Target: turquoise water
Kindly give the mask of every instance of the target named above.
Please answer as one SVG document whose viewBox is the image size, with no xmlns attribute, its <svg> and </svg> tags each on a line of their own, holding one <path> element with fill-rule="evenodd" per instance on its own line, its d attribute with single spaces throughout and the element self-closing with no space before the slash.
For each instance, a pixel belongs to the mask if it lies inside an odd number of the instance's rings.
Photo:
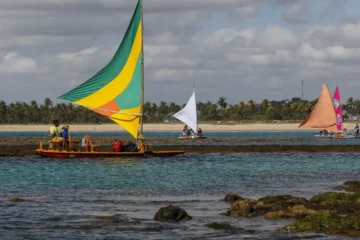
<svg viewBox="0 0 360 240">
<path fill-rule="evenodd" d="M 232 192 L 248 198 L 259 198 L 267 195 L 288 194 L 309 198 L 318 193 L 328 191 L 347 180 L 359 180 L 360 172 L 360 153 L 316 153 L 249 154 L 187 154 L 170 158 L 93 160 L 80 159 L 62 160 L 48 160 L 41 158 L 0 158 L 0 239 L 176 239 L 304 239 L 343 239 L 345 238 L 315 234 L 292 234 L 279 232 L 280 228 L 292 220 L 271 221 L 260 218 L 238 218 L 222 216 L 230 204 L 220 201 L 226 193 Z M 195 219 L 182 223 L 160 223 L 152 220 L 157 210 L 169 204 L 177 205 L 185 209 Z M 210 221 L 229 222 L 242 228 L 236 232 L 217 231 L 203 227 Z M 118 221 L 105 223 L 100 221 L 98 216 L 115 215 L 119 217 Z M 13 197 L 21 197 L 33 201 L 22 203 L 11 203 L 7 200 Z"/>
</svg>

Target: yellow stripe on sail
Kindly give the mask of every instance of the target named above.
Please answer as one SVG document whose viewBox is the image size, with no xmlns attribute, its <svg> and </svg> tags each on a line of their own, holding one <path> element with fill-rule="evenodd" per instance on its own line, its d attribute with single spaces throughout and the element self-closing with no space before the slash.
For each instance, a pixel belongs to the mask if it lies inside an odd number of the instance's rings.
<svg viewBox="0 0 360 240">
<path fill-rule="evenodd" d="M 116 113 L 110 116 L 110 119 L 120 125 L 127 131 L 135 138 L 137 138 L 139 121 L 140 117 L 139 116 L 135 116 L 123 114 L 120 114 L 123 113 L 136 114 L 140 112 L 140 110 L 141 106 L 134 108 L 125 110 L 120 112 L 120 113 Z"/>
<path fill-rule="evenodd" d="M 96 92 L 86 97 L 75 102 L 75 104 L 81 105 L 83 106 L 96 108 L 101 106 L 116 98 L 118 96 L 124 91 L 131 81 L 134 71 L 135 71 L 139 56 L 141 54 L 142 40 L 142 24 L 140 21 L 136 35 L 133 46 L 127 61 L 123 69 L 116 78 L 112 81 Z M 137 113 L 141 112 L 139 110 Z"/>
</svg>

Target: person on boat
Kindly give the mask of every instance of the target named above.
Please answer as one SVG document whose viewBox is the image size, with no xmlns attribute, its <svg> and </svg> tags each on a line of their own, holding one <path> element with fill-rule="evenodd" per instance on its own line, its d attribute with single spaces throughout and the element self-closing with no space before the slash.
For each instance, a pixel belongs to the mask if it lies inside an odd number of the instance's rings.
<svg viewBox="0 0 360 240">
<path fill-rule="evenodd" d="M 198 136 L 201 137 L 202 137 L 203 133 L 202 135 L 202 129 L 200 127 L 198 130 Z"/>
<path fill-rule="evenodd" d="M 359 134 L 359 126 L 357 122 L 354 128 L 355 130 L 355 137 L 358 138 Z"/>
<path fill-rule="evenodd" d="M 65 143 L 65 139 L 60 136 L 59 133 L 58 129 L 56 128 L 59 126 L 59 122 L 57 119 L 53 121 L 53 126 L 51 126 L 49 131 L 53 141 L 61 141 L 62 150 L 64 151 Z"/>
<path fill-rule="evenodd" d="M 112 144 L 112 148 L 113 152 L 121 152 L 125 149 L 123 149 L 125 145 L 125 143 L 121 140 L 114 139 L 114 142 Z"/>
<path fill-rule="evenodd" d="M 190 128 L 188 128 L 186 132 L 186 137 L 191 137 L 191 135 L 192 133 Z"/>
<path fill-rule="evenodd" d="M 185 128 L 184 128 L 181 134 L 181 137 L 186 137 L 186 132 Z"/>
<path fill-rule="evenodd" d="M 69 144 L 69 139 L 68 126 L 66 125 L 62 127 L 60 131 L 60 137 L 62 137 L 65 141 L 66 144 Z"/>
</svg>

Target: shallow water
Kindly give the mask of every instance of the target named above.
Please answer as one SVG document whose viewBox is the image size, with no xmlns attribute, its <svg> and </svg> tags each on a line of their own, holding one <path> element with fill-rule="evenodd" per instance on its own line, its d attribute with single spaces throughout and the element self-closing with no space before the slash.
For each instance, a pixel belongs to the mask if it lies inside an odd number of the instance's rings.
<svg viewBox="0 0 360 240">
<path fill-rule="evenodd" d="M 294 234 L 279 232 L 280 228 L 293 220 L 266 220 L 262 218 L 239 218 L 222 216 L 230 204 L 221 201 L 225 194 L 231 192 L 250 198 L 259 198 L 267 195 L 288 194 L 309 198 L 318 193 L 328 191 L 347 180 L 357 180 L 360 175 L 360 153 L 299 153 L 265 154 L 248 153 L 244 154 L 187 154 L 170 158 L 91 160 L 82 159 L 60 160 L 48 160 L 41 158 L 0 158 L 0 239 L 153 239 L 202 239 L 206 238 L 227 239 L 342 239 L 345 237 L 323 235 L 314 233 L 302 234 Z M 164 223 L 151 220 L 158 209 L 170 204 L 176 205 L 185 209 L 195 219 L 182 223 Z M 238 231 L 216 231 L 203 226 L 210 221 L 229 222 L 242 228 Z M 7 202 L 11 197 L 21 197 L 32 202 L 16 203 Z M 108 221 L 100 220 L 99 216 L 119 216 L 116 220 Z"/>
</svg>

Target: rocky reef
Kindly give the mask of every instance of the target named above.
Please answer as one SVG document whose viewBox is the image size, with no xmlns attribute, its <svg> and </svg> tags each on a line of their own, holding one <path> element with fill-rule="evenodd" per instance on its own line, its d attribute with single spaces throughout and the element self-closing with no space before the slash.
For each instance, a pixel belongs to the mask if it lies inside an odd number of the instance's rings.
<svg viewBox="0 0 360 240">
<path fill-rule="evenodd" d="M 343 190 L 354 193 L 338 192 L 327 192 L 316 195 L 308 200 L 304 198 L 288 195 L 269 196 L 258 199 L 250 199 L 242 198 L 237 200 L 231 201 L 234 198 L 226 197 L 231 203 L 231 207 L 224 214 L 228 216 L 239 217 L 257 217 L 262 216 L 266 219 L 275 219 L 292 218 L 296 221 L 283 227 L 282 230 L 289 232 L 311 232 L 331 234 L 338 234 L 346 236 L 355 236 L 360 237 L 360 181 L 348 181 L 344 183 Z"/>
</svg>

